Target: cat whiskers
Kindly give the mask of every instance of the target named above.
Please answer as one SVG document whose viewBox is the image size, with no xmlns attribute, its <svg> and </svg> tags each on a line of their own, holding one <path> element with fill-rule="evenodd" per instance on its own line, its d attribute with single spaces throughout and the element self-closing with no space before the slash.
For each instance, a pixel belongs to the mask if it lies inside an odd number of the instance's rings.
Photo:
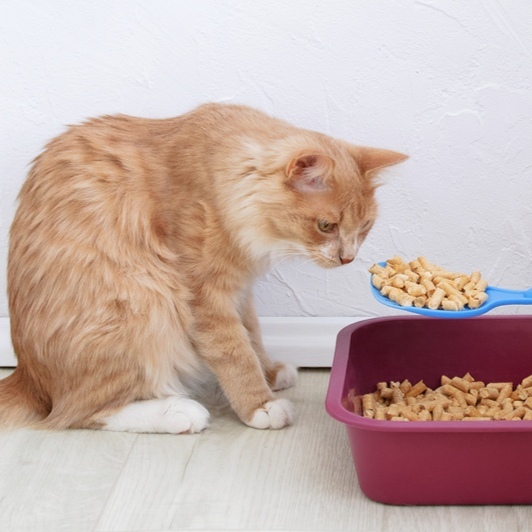
<svg viewBox="0 0 532 532">
<path fill-rule="evenodd" d="M 278 266 L 282 263 L 290 259 L 301 257 L 301 253 L 294 250 L 283 250 L 281 251 L 277 251 L 272 254 L 273 256 L 271 260 L 271 267 L 274 268 Z"/>
<path fill-rule="evenodd" d="M 322 265 L 322 267 L 331 267 L 335 265 L 331 258 L 324 255 L 311 253 L 303 247 L 286 240 L 278 239 L 274 239 L 277 241 L 292 247 L 283 248 L 278 250 L 274 250 L 272 253 L 275 257 L 275 262 L 272 261 L 272 266 L 274 267 L 290 258 L 305 258 L 305 260 L 301 262 L 301 266 L 305 265 L 309 262 L 315 264 Z M 293 247 L 297 245 L 297 249 Z"/>
<path fill-rule="evenodd" d="M 277 263 L 279 259 L 283 261 L 293 257 L 297 257 L 303 255 L 305 251 L 295 248 L 296 244 L 287 240 L 276 238 L 271 238 L 270 241 L 278 242 L 285 245 L 281 246 L 280 244 L 279 247 L 273 247 L 269 250 L 269 254 L 273 263 Z"/>
<path fill-rule="evenodd" d="M 276 267 L 280 264 L 290 259 L 299 258 L 305 255 L 299 251 L 300 250 L 282 248 L 271 250 L 270 259 L 270 267 L 272 268 Z"/>
</svg>

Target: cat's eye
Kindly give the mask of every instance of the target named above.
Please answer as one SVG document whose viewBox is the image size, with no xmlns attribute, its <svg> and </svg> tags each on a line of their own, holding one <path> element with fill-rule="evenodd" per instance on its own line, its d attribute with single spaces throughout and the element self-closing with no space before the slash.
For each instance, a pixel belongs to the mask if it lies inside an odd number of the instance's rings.
<svg viewBox="0 0 532 532">
<path fill-rule="evenodd" d="M 318 228 L 321 232 L 328 233 L 332 232 L 335 228 L 336 224 L 323 220 L 319 219 L 317 223 Z"/>
</svg>

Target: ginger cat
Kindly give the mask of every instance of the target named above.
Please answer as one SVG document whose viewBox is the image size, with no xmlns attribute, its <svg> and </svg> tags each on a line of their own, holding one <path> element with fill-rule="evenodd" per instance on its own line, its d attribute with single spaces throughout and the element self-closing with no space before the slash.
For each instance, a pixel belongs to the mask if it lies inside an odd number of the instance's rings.
<svg viewBox="0 0 532 532">
<path fill-rule="evenodd" d="M 19 364 L 14 373 L 0 382 L 0 427 L 30 426 L 45 429 L 94 428 L 118 431 L 178 433 L 202 431 L 208 424 L 209 411 L 193 398 L 213 373 L 233 409 L 245 424 L 259 429 L 282 428 L 294 420 L 290 402 L 274 397 L 273 391 L 294 385 L 296 369 L 270 360 L 265 352 L 252 300 L 252 284 L 277 258 L 302 254 L 327 269 L 351 262 L 377 217 L 374 195 L 376 171 L 407 158 L 393 151 L 354 146 L 315 132 L 300 129 L 245 106 L 206 104 L 178 118 L 155 120 L 109 115 L 72 128 L 50 142 L 34 163 L 19 196 L 20 202 L 11 230 L 8 266 L 8 290 L 12 340 Z"/>
</svg>

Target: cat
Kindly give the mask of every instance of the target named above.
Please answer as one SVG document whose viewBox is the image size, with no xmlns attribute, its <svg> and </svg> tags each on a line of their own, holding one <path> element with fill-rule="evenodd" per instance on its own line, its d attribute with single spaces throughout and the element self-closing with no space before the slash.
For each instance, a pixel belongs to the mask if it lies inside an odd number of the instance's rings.
<svg viewBox="0 0 532 532">
<path fill-rule="evenodd" d="M 12 341 L 19 364 L 13 373 L 0 382 L 0 427 L 26 426 L 44 429 L 84 428 L 117 431 L 172 433 L 196 433 L 208 427 L 209 411 L 193 397 L 213 374 L 230 405 L 242 422 L 258 429 L 278 429 L 292 423 L 294 414 L 289 400 L 274 397 L 274 391 L 295 385 L 297 369 L 271 360 L 265 352 L 252 299 L 253 281 L 281 259 L 302 254 L 327 269 L 351 262 L 376 219 L 375 178 L 380 169 L 403 161 L 407 156 L 390 150 L 356 146 L 313 131 L 301 129 L 244 105 L 205 104 L 177 118 L 154 120 L 120 115 L 99 117 L 72 127 L 51 141 L 36 159 L 20 192 L 18 207 L 11 227 L 8 260 L 8 294 Z"/>
</svg>

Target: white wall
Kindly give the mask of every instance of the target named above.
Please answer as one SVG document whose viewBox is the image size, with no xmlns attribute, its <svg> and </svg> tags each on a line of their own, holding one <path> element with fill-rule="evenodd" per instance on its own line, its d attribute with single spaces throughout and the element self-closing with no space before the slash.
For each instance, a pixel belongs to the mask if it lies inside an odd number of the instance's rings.
<svg viewBox="0 0 532 532">
<path fill-rule="evenodd" d="M 371 316 L 390 313 L 370 298 L 366 269 L 372 262 L 399 253 L 408 258 L 422 254 L 453 269 L 479 269 L 495 284 L 518 288 L 532 285 L 532 3 L 524 2 L 427 0 L 423 1 L 332 0 L 250 1 L 52 0 L 1 1 L 0 5 L 0 316 L 7 316 L 5 273 L 9 224 L 14 214 L 16 195 L 31 161 L 48 139 L 62 131 L 64 126 L 94 115 L 117 112 L 149 117 L 172 117 L 206 101 L 247 103 L 304 127 L 315 129 L 357 143 L 391 148 L 411 154 L 410 161 L 388 172 L 388 184 L 379 190 L 382 216 L 354 264 L 332 271 L 322 271 L 307 262 L 283 263 L 257 284 L 257 303 L 262 316 Z"/>
</svg>

